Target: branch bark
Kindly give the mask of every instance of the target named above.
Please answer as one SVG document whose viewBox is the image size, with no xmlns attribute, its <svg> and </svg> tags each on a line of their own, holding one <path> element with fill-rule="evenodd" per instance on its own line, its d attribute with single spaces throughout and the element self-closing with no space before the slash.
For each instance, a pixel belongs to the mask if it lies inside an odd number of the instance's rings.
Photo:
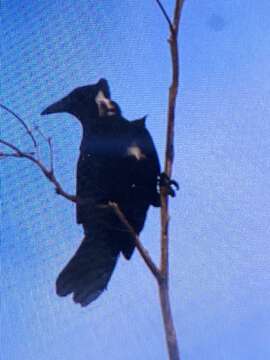
<svg viewBox="0 0 270 360">
<path fill-rule="evenodd" d="M 180 358 L 175 328 L 174 326 L 170 303 L 169 292 L 169 202 L 168 193 L 165 188 L 161 188 L 161 247 L 160 268 L 162 280 L 159 283 L 159 289 L 160 301 L 166 337 L 168 351 L 170 360 L 179 360 Z M 179 83 L 179 62 L 178 39 L 179 24 L 183 6 L 185 0 L 176 0 L 174 9 L 173 22 L 169 21 L 169 27 L 170 31 L 169 42 L 172 66 L 172 82 L 169 91 L 167 121 L 166 149 L 165 158 L 164 171 L 170 179 L 172 173 L 174 154 L 174 135 L 175 113 L 176 101 Z M 163 6 L 161 6 L 160 1 L 156 0 L 167 22 L 169 17 Z"/>
<path fill-rule="evenodd" d="M 116 203 L 111 202 L 110 201 L 108 205 L 112 207 L 119 218 L 126 227 L 133 237 L 136 247 L 149 269 L 158 281 L 161 281 L 161 275 L 160 271 L 152 259 L 148 252 L 142 244 L 138 236 L 131 225 L 129 223 L 125 216 Z"/>
<path fill-rule="evenodd" d="M 14 116 L 21 124 L 25 129 L 27 133 L 32 141 L 35 148 L 36 150 L 37 146 L 37 142 L 34 136 L 32 131 L 28 126 L 24 120 L 12 110 L 6 106 L 2 104 L 0 104 L 0 107 Z"/>
</svg>

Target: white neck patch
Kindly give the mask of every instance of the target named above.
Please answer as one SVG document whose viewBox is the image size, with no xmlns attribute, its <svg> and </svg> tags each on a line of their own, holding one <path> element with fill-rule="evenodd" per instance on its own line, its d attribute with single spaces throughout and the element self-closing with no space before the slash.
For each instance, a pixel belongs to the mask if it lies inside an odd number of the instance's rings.
<svg viewBox="0 0 270 360">
<path fill-rule="evenodd" d="M 103 92 L 103 91 L 100 90 L 95 98 L 95 102 L 97 103 L 98 108 L 99 116 L 109 115 L 113 115 L 115 112 L 115 108 L 112 103 L 110 99 L 106 98 Z"/>
</svg>

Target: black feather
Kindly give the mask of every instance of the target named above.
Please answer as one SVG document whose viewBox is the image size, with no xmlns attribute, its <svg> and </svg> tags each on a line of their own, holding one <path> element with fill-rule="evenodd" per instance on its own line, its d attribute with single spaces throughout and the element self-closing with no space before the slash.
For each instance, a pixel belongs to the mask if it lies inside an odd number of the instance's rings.
<svg viewBox="0 0 270 360">
<path fill-rule="evenodd" d="M 83 134 L 77 168 L 77 187 L 76 191 L 77 199 L 77 222 L 84 227 L 85 236 L 78 250 L 60 274 L 56 282 L 57 294 L 64 297 L 72 292 L 74 301 L 84 306 L 96 299 L 106 288 L 121 252 L 129 260 L 135 247 L 134 239 L 110 207 L 106 206 L 110 201 L 116 203 L 138 235 L 143 228 L 149 205 L 160 206 L 159 193 L 157 189 L 157 180 L 160 173 L 160 167 L 157 153 L 152 138 L 145 125 L 145 118 L 129 121 L 122 116 L 120 106 L 110 99 L 110 91 L 106 79 L 101 79 L 97 84 L 81 87 L 74 90 L 66 97 L 45 109 L 42 114 L 48 114 L 65 111 L 75 116 L 82 124 Z"/>
</svg>

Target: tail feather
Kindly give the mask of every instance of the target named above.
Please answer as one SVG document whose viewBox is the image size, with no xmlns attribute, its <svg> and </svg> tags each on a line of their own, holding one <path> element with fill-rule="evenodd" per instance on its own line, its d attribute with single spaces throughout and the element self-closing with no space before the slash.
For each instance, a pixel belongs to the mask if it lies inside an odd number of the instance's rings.
<svg viewBox="0 0 270 360">
<path fill-rule="evenodd" d="M 56 291 L 59 296 L 66 296 L 72 293 L 74 302 L 86 306 L 96 299 L 106 289 L 117 262 L 120 252 L 122 252 L 126 259 L 130 259 L 134 250 L 135 245 L 133 237 L 112 209 L 95 208 L 88 218 L 88 222 L 83 224 L 85 236 L 77 251 L 59 275 L 56 282 Z M 135 212 L 131 209 L 122 209 L 126 213 L 128 219 L 134 227 L 134 230 L 139 233 L 143 225 L 145 218 L 147 209 L 149 205 L 147 204 L 141 208 L 139 213 Z"/>
<path fill-rule="evenodd" d="M 59 296 L 66 296 L 73 292 L 73 298 L 74 302 L 79 303 L 84 307 L 96 299 L 106 288 L 117 262 L 120 250 L 116 249 L 108 240 L 103 237 L 94 237 L 93 239 L 86 235 L 77 251 L 58 277 L 56 283 L 56 291 Z"/>
</svg>

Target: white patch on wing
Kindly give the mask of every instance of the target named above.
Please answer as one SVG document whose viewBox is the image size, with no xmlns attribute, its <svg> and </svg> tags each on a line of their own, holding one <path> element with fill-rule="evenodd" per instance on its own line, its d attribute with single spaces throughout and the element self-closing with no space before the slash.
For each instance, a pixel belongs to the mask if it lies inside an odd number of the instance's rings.
<svg viewBox="0 0 270 360">
<path fill-rule="evenodd" d="M 129 156 L 133 156 L 138 160 L 140 160 L 146 158 L 145 154 L 143 154 L 143 153 L 139 147 L 135 144 L 133 144 L 129 147 L 128 147 L 127 151 L 127 155 Z"/>
</svg>

